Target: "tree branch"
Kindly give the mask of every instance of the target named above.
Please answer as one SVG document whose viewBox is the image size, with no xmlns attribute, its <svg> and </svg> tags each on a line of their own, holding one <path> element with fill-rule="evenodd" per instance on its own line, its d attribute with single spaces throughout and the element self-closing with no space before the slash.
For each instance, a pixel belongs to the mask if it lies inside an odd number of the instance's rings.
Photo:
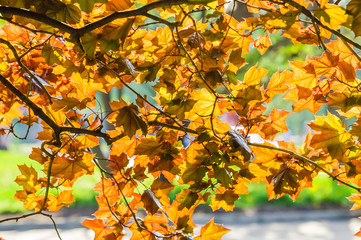
<svg viewBox="0 0 361 240">
<path fill-rule="evenodd" d="M 54 19 L 47 16 L 43 14 L 38 13 L 24 9 L 16 8 L 12 7 L 0 6 L 0 12 L 2 15 L 7 14 L 15 15 L 24 17 L 32 19 L 43 23 L 58 29 L 64 32 L 70 33 L 73 37 L 78 38 L 91 31 L 99 28 L 117 19 L 125 18 L 144 15 L 145 17 L 149 11 L 159 7 L 164 7 L 182 4 L 190 2 L 187 0 L 162 0 L 148 4 L 136 9 L 115 12 L 97 21 L 80 28 L 75 28 L 67 24 Z"/>
<path fill-rule="evenodd" d="M 151 121 L 147 122 L 149 126 L 159 126 L 168 128 L 181 131 L 194 134 L 198 134 L 198 132 L 192 129 L 185 127 L 181 127 L 168 124 L 156 121 Z"/>
<path fill-rule="evenodd" d="M 51 18 L 43 14 L 42 14 L 24 9 L 17 8 L 13 7 L 0 6 L 0 12 L 2 15 L 6 14 L 15 15 L 19 16 L 24 17 L 38 21 L 58 29 L 65 32 L 72 34 L 77 34 L 75 33 L 79 30 L 78 29 L 64 23 Z"/>
<path fill-rule="evenodd" d="M 55 137 L 55 145 L 59 147 L 61 143 L 60 136 L 61 132 L 68 132 L 78 134 L 86 134 L 95 136 L 103 138 L 106 142 L 109 145 L 123 137 L 124 137 L 124 134 L 121 134 L 115 137 L 111 138 L 107 133 L 103 133 L 99 131 L 93 130 L 84 129 L 72 127 L 62 127 L 57 125 L 55 121 L 54 121 L 40 108 L 21 92 L 14 86 L 4 77 L 0 74 L 0 82 L 6 86 L 9 90 L 24 102 L 27 106 L 33 110 L 34 114 L 40 118 L 53 129 Z"/>
<path fill-rule="evenodd" d="M 20 58 L 16 50 L 13 45 L 9 42 L 5 40 L 0 38 L 0 43 L 7 45 L 14 55 L 15 58 L 19 66 L 28 74 L 29 74 L 30 78 L 29 84 L 32 84 L 31 80 L 32 81 L 33 81 L 39 85 L 39 86 L 44 92 L 47 96 L 49 100 L 50 103 L 52 103 L 52 97 L 44 86 L 34 74 L 21 62 L 21 56 Z"/>
<path fill-rule="evenodd" d="M 361 49 L 361 45 L 353 41 L 339 32 L 330 28 L 322 23 L 318 18 L 314 17 L 314 16 L 311 11 L 307 9 L 303 6 L 298 3 L 291 0 L 284 0 L 284 2 L 296 8 L 301 12 L 308 17 L 314 22 L 318 25 L 337 36 L 343 40 L 344 41 L 350 44 L 359 49 Z"/>
<path fill-rule="evenodd" d="M 319 164 L 308 158 L 298 154 L 290 150 L 285 149 L 272 146 L 254 143 L 250 143 L 249 141 L 248 145 L 251 146 L 263 148 L 265 148 L 282 152 L 288 153 L 288 154 L 293 156 L 300 160 L 302 160 L 309 163 L 319 169 L 323 172 L 329 176 L 334 180 L 356 190 L 361 193 L 361 188 L 359 187 L 354 186 L 338 178 L 338 176 L 331 175 L 333 174 L 329 172 L 324 168 L 319 165 Z"/>
<path fill-rule="evenodd" d="M 14 86 L 4 77 L 0 74 L 0 82 L 4 85 L 14 94 L 22 101 L 33 110 L 34 114 L 40 118 L 54 130 L 56 138 L 56 144 L 60 144 L 60 140 L 59 136 L 60 132 L 60 128 L 49 116 L 45 114 L 43 110 L 34 103 L 27 97 Z"/>
</svg>

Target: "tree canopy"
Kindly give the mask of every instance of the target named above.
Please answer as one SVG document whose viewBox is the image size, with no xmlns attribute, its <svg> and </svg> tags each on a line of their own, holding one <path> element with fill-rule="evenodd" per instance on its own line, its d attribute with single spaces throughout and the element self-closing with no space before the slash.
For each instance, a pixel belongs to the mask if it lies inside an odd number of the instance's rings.
<svg viewBox="0 0 361 240">
<path fill-rule="evenodd" d="M 358 191 L 348 198 L 354 203 L 352 209 L 361 208 L 361 82 L 356 76 L 356 71 L 361 68 L 359 51 L 361 46 L 354 38 L 361 35 L 361 1 L 289 0 L 235 0 L 246 5 L 251 16 L 239 22 L 232 17 L 237 14 L 234 4 L 221 0 L 0 0 L 0 11 L 3 24 L 0 31 L 0 134 L 11 134 L 20 139 L 27 139 L 31 128 L 39 124 L 43 127 L 36 138 L 42 142 L 41 147 L 32 149 L 30 158 L 43 166 L 42 171 L 37 171 L 31 166 L 19 165 L 20 174 L 15 181 L 23 188 L 14 195 L 31 213 L 2 221 L 14 220 L 39 214 L 52 218 L 49 211 L 56 211 L 73 202 L 72 186 L 79 177 L 99 169 L 103 178 L 93 187 L 99 194 L 96 199 L 100 208 L 94 213 L 95 219 L 83 221 L 83 225 L 95 231 L 95 239 L 123 239 L 123 228 L 129 228 L 132 233 L 131 239 L 219 239 L 230 230 L 211 221 L 196 234 L 192 215 L 197 206 L 208 202 L 213 211 L 220 209 L 232 211 L 241 194 L 247 194 L 247 186 L 252 182 L 265 182 L 270 200 L 288 194 L 294 201 L 304 187 L 312 187 L 312 179 L 322 172 L 341 183 Z M 289 61 L 289 70 L 279 71 L 268 77 L 267 70 L 255 64 L 240 78 L 239 71 L 247 64 L 244 57 L 254 47 L 263 55 L 271 46 L 270 34 L 278 34 L 291 40 L 293 44 L 305 44 L 319 46 L 323 53 L 319 56 L 310 56 L 303 61 Z M 279 94 L 292 103 L 292 112 L 298 112 L 306 109 L 315 114 L 323 106 L 333 107 L 327 116 L 315 116 L 315 120 L 308 123 L 310 130 L 302 146 L 295 146 L 292 141 L 278 140 L 288 129 L 285 121 L 291 112 L 275 108 L 267 112 L 267 104 Z M 131 90 L 136 96 L 136 101 L 131 102 L 120 99 L 110 103 L 110 111 L 99 106 L 96 96 L 97 92 L 109 93 L 114 88 Z M 150 83 L 157 95 L 153 98 L 136 90 L 133 83 Z M 93 148 L 107 144 L 108 153 L 103 157 L 96 155 Z M 173 202 L 169 198 L 169 193 L 178 185 L 184 186 Z M 225 121 L 225 116 L 232 116 L 237 122 L 232 126 Z M 256 136 L 263 139 L 263 143 L 252 142 L 249 136 Z M 27 126 L 25 133 L 16 127 L 22 124 Z M 139 209 L 145 209 L 145 216 L 138 214 Z M 343 119 L 351 119 L 351 124 L 346 125 Z"/>
</svg>

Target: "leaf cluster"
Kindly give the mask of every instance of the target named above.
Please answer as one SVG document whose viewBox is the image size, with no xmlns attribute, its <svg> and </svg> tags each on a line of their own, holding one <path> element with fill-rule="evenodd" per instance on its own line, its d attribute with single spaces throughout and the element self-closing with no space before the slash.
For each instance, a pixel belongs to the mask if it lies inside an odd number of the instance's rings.
<svg viewBox="0 0 361 240">
<path fill-rule="evenodd" d="M 95 239 L 123 239 L 125 227 L 131 230 L 133 239 L 220 239 L 229 230 L 211 220 L 197 234 L 191 217 L 198 205 L 209 202 L 213 211 L 220 209 L 231 212 L 240 195 L 249 193 L 247 187 L 250 182 L 264 182 L 270 200 L 288 194 L 294 201 L 304 187 L 312 187 L 312 179 L 322 172 L 341 183 L 358 190 L 349 200 L 355 202 L 353 209 L 360 208 L 361 186 L 360 144 L 361 82 L 356 76 L 356 71 L 361 68 L 359 52 L 361 46 L 343 31 L 353 32 L 356 37 L 360 35 L 360 0 L 351 0 L 345 9 L 337 1 L 333 4 L 323 0 L 237 1 L 246 5 L 252 16 L 239 23 L 234 19 L 235 7 L 227 13 L 225 0 L 74 0 L 14 1 L 0 0 L 0 18 L 7 22 L 0 30 L 0 134 L 9 133 L 20 139 L 27 139 L 31 128 L 36 124 L 41 124 L 42 128 L 37 137 L 42 143 L 40 148 L 33 148 L 30 158 L 42 164 L 42 172 L 23 164 L 19 166 L 20 174 L 14 181 L 22 187 L 14 197 L 24 203 L 24 208 L 35 212 L 11 220 L 41 214 L 52 217 L 43 211 L 56 211 L 74 201 L 71 188 L 78 178 L 86 174 L 93 174 L 97 167 L 103 176 L 94 188 L 100 194 L 96 197 L 99 207 L 92 220 L 84 220 L 83 225 L 95 231 Z M 246 62 L 244 57 L 252 46 L 263 55 L 272 45 L 269 35 L 276 33 L 296 44 L 318 45 L 323 51 L 322 56 L 309 56 L 306 60 L 289 62 L 289 69 L 269 76 L 267 69 L 254 65 L 246 72 L 243 79 L 238 79 L 237 75 Z M 298 112 L 306 109 L 315 114 L 324 105 L 338 109 L 325 116 L 318 116 L 308 124 L 310 130 L 302 146 L 296 147 L 293 142 L 279 141 L 279 137 L 288 131 L 286 120 L 291 112 L 274 107 L 268 115 L 266 105 L 279 94 L 292 103 L 292 112 Z M 123 99 L 111 102 L 108 109 L 99 108 L 96 92 L 108 94 L 115 88 L 131 90 L 138 98 L 132 104 Z M 132 88 L 133 83 L 151 83 L 156 95 L 153 99 Z M 178 184 L 183 186 L 174 201 L 170 201 L 169 194 Z M 102 144 L 107 150 L 106 158 L 95 154 L 94 149 Z M 15 123 L 28 126 L 25 133 L 14 130 Z M 345 126 L 343 119 L 357 119 L 351 126 Z M 251 142 L 250 137 L 257 135 L 264 143 Z M 232 126 L 225 122 L 227 116 L 233 117 Z M 145 216 L 138 212 L 145 209 Z"/>
</svg>

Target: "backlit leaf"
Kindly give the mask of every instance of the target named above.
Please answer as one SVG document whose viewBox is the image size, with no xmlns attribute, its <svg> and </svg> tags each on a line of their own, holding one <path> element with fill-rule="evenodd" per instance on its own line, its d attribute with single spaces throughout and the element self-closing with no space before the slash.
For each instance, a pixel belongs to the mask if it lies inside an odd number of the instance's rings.
<svg viewBox="0 0 361 240">
<path fill-rule="evenodd" d="M 201 230 L 200 237 L 195 238 L 198 240 L 220 240 L 223 235 L 230 231 L 230 230 L 226 228 L 221 225 L 217 224 L 214 223 L 214 219 L 212 219 L 212 220 L 202 227 Z"/>
</svg>

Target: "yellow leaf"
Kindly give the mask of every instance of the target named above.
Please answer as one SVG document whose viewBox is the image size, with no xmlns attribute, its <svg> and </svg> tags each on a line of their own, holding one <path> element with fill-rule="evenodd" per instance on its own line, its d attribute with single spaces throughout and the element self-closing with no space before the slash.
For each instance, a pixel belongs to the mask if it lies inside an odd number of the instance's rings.
<svg viewBox="0 0 361 240">
<path fill-rule="evenodd" d="M 198 118 L 197 114 L 201 116 L 207 116 L 211 114 L 213 109 L 214 105 L 214 111 L 213 116 L 215 117 L 221 115 L 221 112 L 219 107 L 217 103 L 215 105 L 214 104 L 216 100 L 214 95 L 204 88 L 200 89 L 202 90 L 195 90 L 192 94 L 192 99 L 198 100 L 197 101 L 194 105 L 192 110 L 191 111 L 192 115 L 191 119 Z"/>
<path fill-rule="evenodd" d="M 72 180 L 77 178 L 85 174 L 90 174 L 93 172 L 95 164 L 92 161 L 94 157 L 95 156 L 91 154 L 87 154 L 82 157 L 83 158 L 75 159 L 75 160 L 60 156 L 56 156 L 53 162 L 52 169 L 51 174 L 52 172 L 52 176 L 61 177 L 65 179 Z"/>
<path fill-rule="evenodd" d="M 212 209 L 214 211 L 219 209 L 222 208 L 226 211 L 232 211 L 234 207 L 234 202 L 239 199 L 239 195 L 232 191 L 233 190 L 228 190 L 225 188 L 221 186 L 216 190 L 216 194 L 212 196 L 210 206 Z"/>
<path fill-rule="evenodd" d="M 289 115 L 291 113 L 284 110 L 279 111 L 275 107 L 270 114 L 268 119 L 267 121 L 262 128 L 262 132 L 265 134 L 265 138 L 272 140 L 273 140 L 277 133 L 283 133 L 288 131 L 288 129 L 285 122 L 286 119 Z"/>
<path fill-rule="evenodd" d="M 21 172 L 21 175 L 18 176 L 15 181 L 18 185 L 22 186 L 28 193 L 34 193 L 38 191 L 41 187 L 41 182 L 38 181 L 38 177 L 37 172 L 33 167 L 28 167 L 28 166 L 24 164 L 25 165 L 19 165 L 18 167 Z"/>
<path fill-rule="evenodd" d="M 361 1 L 359 0 L 352 0 L 348 3 L 347 8 L 347 10 L 350 11 L 353 17 L 352 25 L 351 28 L 355 34 L 355 36 L 360 36 L 361 34 L 361 27 L 360 29 L 361 21 Z"/>
<path fill-rule="evenodd" d="M 333 115 L 326 116 L 316 116 L 316 120 L 308 124 L 312 129 L 315 133 L 310 142 L 310 146 L 316 149 L 322 148 L 326 148 L 332 157 L 336 158 L 341 161 L 343 160 L 344 154 L 350 144 L 352 144 L 352 136 L 350 133 L 346 132 L 344 124 L 339 118 Z"/>
<path fill-rule="evenodd" d="M 99 140 L 96 136 L 88 135 L 83 135 L 79 136 L 75 139 L 77 140 L 84 145 L 84 147 L 88 148 L 89 147 L 91 148 L 97 146 L 99 144 Z"/>
<path fill-rule="evenodd" d="M 252 86 L 259 85 L 261 81 L 261 79 L 269 72 L 262 67 L 258 68 L 257 67 L 256 65 L 255 65 L 246 72 L 244 79 L 244 84 L 248 86 Z"/>
<path fill-rule="evenodd" d="M 278 70 L 271 78 L 267 86 L 267 90 L 265 94 L 267 97 L 271 98 L 276 95 L 279 94 L 286 92 L 289 87 L 286 84 L 287 80 L 291 78 L 293 75 L 292 73 L 287 70 L 280 74 Z"/>
<path fill-rule="evenodd" d="M 315 12 L 315 16 L 318 17 L 323 24 L 331 28 L 336 30 L 340 28 L 341 25 L 347 22 L 348 16 L 343 8 L 337 5 L 331 4 L 325 4 L 323 7 L 318 9 L 313 12 Z"/>
<path fill-rule="evenodd" d="M 214 219 L 212 218 L 213 219 L 201 228 L 201 232 L 199 237 L 195 238 L 197 240 L 220 240 L 223 235 L 230 231 L 230 229 L 228 229 L 222 226 L 223 225 L 216 224 L 214 223 Z"/>
<path fill-rule="evenodd" d="M 106 5 L 106 9 L 112 11 L 122 11 L 127 10 L 133 7 L 134 5 L 134 1 L 132 0 L 108 0 L 107 4 Z"/>
<path fill-rule="evenodd" d="M 267 36 L 261 35 L 260 37 L 255 40 L 254 45 L 262 55 L 267 51 L 268 47 L 270 47 L 272 44 L 268 35 Z"/>
</svg>

